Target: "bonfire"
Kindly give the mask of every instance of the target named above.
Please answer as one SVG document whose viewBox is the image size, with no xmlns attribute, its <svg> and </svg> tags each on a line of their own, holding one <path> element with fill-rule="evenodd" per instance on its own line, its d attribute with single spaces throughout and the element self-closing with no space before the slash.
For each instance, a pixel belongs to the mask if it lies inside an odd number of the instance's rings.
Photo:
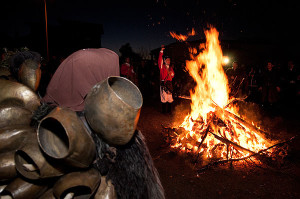
<svg viewBox="0 0 300 199">
<path fill-rule="evenodd" d="M 186 62 L 186 68 L 190 75 L 194 79 L 196 86 L 190 90 L 191 110 L 184 120 L 179 126 L 174 127 L 162 128 L 167 142 L 171 148 L 182 153 L 188 153 L 193 155 L 195 163 L 199 164 L 204 168 L 221 163 L 242 161 L 243 160 L 249 160 L 259 163 L 279 156 L 281 160 L 286 154 L 286 147 L 282 147 L 286 142 L 273 141 L 270 139 L 266 138 L 266 132 L 262 130 L 251 122 L 244 119 L 238 114 L 238 107 L 235 102 L 241 99 L 229 97 L 230 89 L 228 85 L 228 81 L 223 69 L 223 61 L 226 57 L 223 55 L 218 36 L 219 35 L 216 29 L 212 27 L 205 31 L 206 43 L 200 45 L 200 49 L 190 49 L 192 60 Z M 175 33 L 171 33 L 174 38 L 178 38 Z"/>
</svg>

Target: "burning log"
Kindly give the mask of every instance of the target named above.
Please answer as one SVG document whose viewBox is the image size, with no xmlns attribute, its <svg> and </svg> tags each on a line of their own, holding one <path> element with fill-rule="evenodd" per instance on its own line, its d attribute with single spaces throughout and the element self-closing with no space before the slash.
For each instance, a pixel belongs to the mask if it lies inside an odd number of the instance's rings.
<svg viewBox="0 0 300 199">
<path fill-rule="evenodd" d="M 228 102 L 226 106 L 224 106 L 224 109 L 228 107 L 233 103 L 237 101 L 244 101 L 248 96 L 243 97 L 245 98 L 233 98 Z"/>
<path fill-rule="evenodd" d="M 224 109 L 223 109 L 217 105 L 215 104 L 216 109 L 217 107 L 217 112 L 219 112 L 219 114 L 223 114 L 228 118 L 232 119 L 233 120 L 238 124 L 249 129 L 251 131 L 257 134 L 261 137 L 265 137 L 266 132 L 263 131 L 259 129 L 253 125 L 247 122 L 241 118 L 234 114 Z"/>
<path fill-rule="evenodd" d="M 237 150 L 237 151 L 241 151 L 248 154 L 248 153 L 252 154 L 256 153 L 252 151 L 237 144 L 232 141 L 231 141 L 224 137 L 218 135 L 212 132 L 212 128 L 211 125 L 213 125 L 213 119 L 215 120 L 219 119 L 223 121 L 223 123 L 225 123 L 225 125 L 229 126 L 229 129 L 231 129 L 229 123 L 223 120 L 225 119 L 221 119 L 220 114 L 216 114 L 216 112 L 214 112 L 211 117 L 206 126 L 206 129 L 202 130 L 201 133 L 197 132 L 199 133 L 197 134 L 202 134 L 201 140 L 198 146 L 196 151 L 197 155 L 195 163 L 196 162 L 197 162 L 200 153 L 199 151 L 209 132 L 211 134 L 218 140 L 229 146 L 231 146 Z M 183 137 L 182 133 L 186 130 L 182 131 L 183 127 L 175 128 L 169 128 L 165 127 L 163 128 L 168 129 L 167 133 L 169 133 L 168 137 L 170 138 L 170 132 L 174 132 L 177 136 L 179 138 Z M 185 135 L 184 139 L 178 139 L 183 146 L 183 147 L 187 148 L 187 142 L 192 144 L 191 138 L 189 135 L 188 137 Z M 193 129 L 198 124 L 200 124 L 200 121 L 198 121 L 195 120 Z M 227 146 L 227 159 L 228 157 L 228 152 L 229 148 Z M 203 122 L 201 125 L 201 130 L 203 127 Z M 180 128 L 181 132 L 179 134 L 178 132 Z M 232 133 L 230 134 L 235 134 L 231 131 Z M 224 110 L 222 109 L 220 108 L 220 110 Z"/>
<path fill-rule="evenodd" d="M 261 151 L 267 148 L 271 145 L 270 141 L 265 139 L 266 132 L 263 131 L 236 115 L 237 111 L 235 107 L 231 107 L 229 112 L 227 108 L 237 101 L 242 101 L 246 98 L 234 98 L 229 100 L 230 90 L 228 84 L 228 80 L 222 66 L 223 55 L 218 39 L 218 32 L 213 28 L 205 32 L 207 42 L 200 45 L 201 50 L 197 56 L 193 55 L 194 59 L 186 62 L 186 68 L 195 81 L 196 85 L 190 92 L 190 97 L 183 96 L 179 96 L 179 98 L 191 100 L 191 113 L 187 115 L 182 123 L 179 127 L 184 130 L 173 129 L 167 130 L 168 138 L 171 147 L 184 152 L 197 154 L 196 162 L 201 154 L 205 163 L 216 160 L 219 162 L 231 162 L 249 158 L 257 154 L 262 154 Z M 266 153 L 261 156 L 257 156 L 258 160 L 268 159 L 270 153 Z M 243 79 L 239 86 L 241 86 Z"/>
<path fill-rule="evenodd" d="M 209 131 L 210 131 L 210 127 L 209 125 L 205 131 L 205 133 L 201 139 L 201 142 L 199 143 L 197 153 L 203 143 L 207 136 Z M 199 154 L 199 153 L 198 152 L 198 154 Z"/>
<path fill-rule="evenodd" d="M 196 156 L 195 162 L 197 162 L 199 157 L 200 153 L 199 151 L 201 146 L 206 138 L 208 134 L 208 132 L 209 132 L 211 127 L 210 126 L 210 122 L 209 124 L 206 130 L 205 129 L 205 134 L 202 136 L 201 141 L 198 146 L 197 153 L 196 151 L 197 155 L 197 158 Z"/>
<path fill-rule="evenodd" d="M 256 153 L 253 153 L 245 157 L 236 159 L 230 159 L 218 161 L 216 161 L 206 165 L 203 167 L 197 170 L 198 173 L 201 173 L 206 170 L 212 167 L 223 164 L 231 162 L 235 162 L 250 159 L 252 157 L 260 156 L 264 154 L 264 152 L 265 152 L 275 147 L 280 147 L 292 141 L 293 141 L 296 136 L 293 137 L 287 140 L 273 145 L 265 149 L 263 149 Z"/>
<path fill-rule="evenodd" d="M 259 129 L 250 124 L 234 114 L 228 111 L 223 109 L 217 105 L 215 105 L 216 111 L 211 113 L 209 118 L 206 124 L 203 120 L 199 119 L 195 120 L 190 119 L 193 124 L 192 128 L 195 132 L 192 136 L 183 127 L 175 128 L 171 127 L 171 128 L 164 127 L 165 130 L 167 130 L 170 143 L 174 142 L 180 144 L 180 150 L 184 149 L 188 151 L 192 151 L 192 148 L 188 146 L 196 146 L 195 143 L 199 143 L 198 146 L 194 152 L 197 156 L 194 162 L 197 163 L 199 157 L 201 153 L 201 148 L 207 148 L 202 145 L 205 142 L 208 135 L 209 134 L 213 135 L 213 137 L 223 143 L 223 145 L 217 144 L 213 147 L 211 149 L 212 154 L 215 154 L 215 152 L 219 147 L 223 148 L 226 144 L 226 152 L 222 152 L 226 155 L 226 161 L 224 160 L 218 161 L 221 163 L 228 161 L 233 161 L 244 160 L 244 157 L 248 158 L 253 156 L 257 156 L 257 153 L 261 155 L 263 150 L 260 150 L 259 152 L 255 152 L 248 148 L 244 147 L 237 143 L 231 138 L 226 137 L 225 130 L 219 130 L 219 135 L 215 133 L 214 129 L 219 128 L 224 128 L 233 137 L 237 135 L 237 133 L 232 123 L 238 124 L 241 128 L 240 130 L 246 131 L 246 128 L 262 137 L 263 136 Z M 194 134 L 202 135 L 200 141 L 195 140 Z M 256 136 L 250 134 L 248 139 L 252 140 L 257 141 Z M 258 158 L 263 161 L 269 157 L 265 154 Z M 235 158 L 239 156 L 242 158 Z M 234 147 L 235 151 L 232 150 Z"/>
<path fill-rule="evenodd" d="M 227 145 L 231 145 L 237 150 L 239 150 L 247 153 L 254 154 L 254 152 L 239 145 L 227 139 L 217 135 L 215 133 L 211 132 L 210 132 L 213 136 L 214 134 L 214 137 L 222 142 L 226 143 Z"/>
</svg>

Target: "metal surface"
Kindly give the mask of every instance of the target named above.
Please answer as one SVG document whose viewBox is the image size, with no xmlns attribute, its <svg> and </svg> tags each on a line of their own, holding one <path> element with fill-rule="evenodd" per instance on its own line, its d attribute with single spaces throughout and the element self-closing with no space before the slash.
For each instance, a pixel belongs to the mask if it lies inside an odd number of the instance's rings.
<svg viewBox="0 0 300 199">
<path fill-rule="evenodd" d="M 8 78 L 6 79 L 13 79 L 11 76 L 11 74 L 8 67 L 4 67 L 0 66 L 0 78 L 4 79 Z"/>
<path fill-rule="evenodd" d="M 32 111 L 36 110 L 37 108 L 40 104 L 39 98 L 35 92 L 28 87 L 20 83 L 12 81 L 0 79 L 0 104 L 4 104 L 17 105 L 22 106 Z"/>
<path fill-rule="evenodd" d="M 105 80 L 95 85 L 88 94 L 85 101 L 85 115 L 88 122 L 92 129 L 100 136 L 106 140 L 109 144 L 116 145 L 124 145 L 130 141 L 136 129 L 143 101 L 142 96 L 137 86 L 127 79 L 122 77 L 110 77 Z"/>
<path fill-rule="evenodd" d="M 17 176 L 17 172 L 15 168 L 14 153 L 12 150 L 11 152 L 1 153 L 0 154 L 0 181 L 5 181 L 10 180 Z"/>
<path fill-rule="evenodd" d="M 53 189 L 52 188 L 48 190 L 40 197 L 38 198 L 40 199 L 56 199 L 53 193 Z"/>
<path fill-rule="evenodd" d="M 32 179 L 33 180 L 38 179 L 42 179 L 59 176 L 63 175 L 65 173 L 59 161 L 48 158 L 43 154 L 39 146 L 35 135 L 32 139 L 28 140 L 28 142 L 22 148 L 18 149 L 15 153 L 15 163 L 17 171 L 23 176 L 28 179 Z"/>
<path fill-rule="evenodd" d="M 94 197 L 94 199 L 117 199 L 117 195 L 115 191 L 114 187 L 110 180 L 108 181 L 107 181 L 105 176 L 102 176 L 101 179 L 101 183 Z"/>
<path fill-rule="evenodd" d="M 34 136 L 36 135 L 36 131 L 33 128 L 26 125 L 13 125 L 15 126 L 11 126 L 0 128 L 0 152 L 2 153 L 10 151 L 16 150 L 21 147 L 26 143 L 30 136 Z"/>
<path fill-rule="evenodd" d="M 74 167 L 85 168 L 90 166 L 95 157 L 96 150 L 94 141 L 90 135 L 87 131 L 82 122 L 78 117 L 74 111 L 57 107 L 45 117 L 41 121 L 38 127 L 37 133 L 38 137 L 39 144 L 43 151 L 48 155 L 53 158 L 61 160 L 65 163 L 69 165 Z"/>
<path fill-rule="evenodd" d="M 4 105 L 0 105 L 0 128 L 7 127 L 5 126 L 20 125 L 28 125 L 28 127 L 30 123 L 33 115 L 31 111 L 25 108 L 17 106 Z"/>
<path fill-rule="evenodd" d="M 53 192 L 55 197 L 58 198 L 62 198 L 69 193 L 74 193 L 74 199 L 83 198 L 81 199 L 86 199 L 91 197 L 97 189 L 99 185 L 101 180 L 101 176 L 99 172 L 95 169 L 93 168 L 86 171 L 76 172 L 69 173 L 65 175 L 58 180 L 53 187 Z"/>
<path fill-rule="evenodd" d="M 7 185 L 1 194 L 1 199 L 2 197 L 4 198 L 8 196 L 12 196 L 13 199 L 34 199 L 38 198 L 47 190 L 47 186 L 40 183 L 38 184 L 34 184 L 26 181 L 20 178 L 16 178 L 16 179 L 11 182 L 11 183 Z"/>
<path fill-rule="evenodd" d="M 20 67 L 18 77 L 20 82 L 25 85 L 32 89 L 34 91 L 36 91 L 38 87 L 40 82 L 41 76 L 40 64 L 38 62 L 28 59 L 29 60 L 25 60 Z"/>
</svg>

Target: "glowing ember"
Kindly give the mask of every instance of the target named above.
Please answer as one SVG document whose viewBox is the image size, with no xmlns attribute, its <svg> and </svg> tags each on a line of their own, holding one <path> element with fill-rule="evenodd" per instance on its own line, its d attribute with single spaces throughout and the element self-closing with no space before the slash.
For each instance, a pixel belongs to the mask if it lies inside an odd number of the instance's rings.
<svg viewBox="0 0 300 199">
<path fill-rule="evenodd" d="M 224 59 L 220 44 L 218 38 L 218 33 L 215 27 L 205 31 L 206 39 L 206 43 L 200 45 L 201 52 L 196 56 L 191 57 L 194 60 L 186 62 L 186 67 L 190 74 L 196 82 L 196 86 L 190 91 L 191 99 L 191 113 L 186 116 L 179 128 L 185 129 L 177 134 L 176 143 L 171 144 L 173 148 L 177 148 L 185 152 L 189 152 L 199 154 L 203 160 L 212 158 L 220 160 L 237 159 L 251 155 L 269 147 L 272 144 L 264 138 L 260 130 L 239 117 L 237 113 L 237 107 L 233 107 L 230 103 L 228 81 L 223 69 Z M 197 49 L 190 49 L 190 52 L 197 52 Z M 180 38 L 184 39 L 188 38 L 186 37 L 176 35 Z"/>
</svg>

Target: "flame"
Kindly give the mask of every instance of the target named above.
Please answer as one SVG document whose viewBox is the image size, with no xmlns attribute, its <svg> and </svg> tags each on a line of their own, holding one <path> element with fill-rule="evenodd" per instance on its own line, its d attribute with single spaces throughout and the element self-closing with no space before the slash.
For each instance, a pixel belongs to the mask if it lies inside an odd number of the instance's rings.
<svg viewBox="0 0 300 199">
<path fill-rule="evenodd" d="M 206 43 L 200 45 L 200 52 L 197 56 L 192 55 L 199 51 L 196 49 L 190 49 L 192 61 L 186 61 L 186 68 L 197 84 L 190 92 L 191 98 L 191 112 L 185 118 L 180 127 L 185 129 L 184 133 L 178 135 L 176 143 L 170 147 L 179 148 L 183 151 L 188 151 L 201 154 L 207 156 L 201 156 L 207 158 L 218 158 L 222 159 L 235 158 L 241 158 L 249 155 L 253 152 L 257 152 L 270 146 L 270 143 L 261 135 L 249 128 L 249 126 L 241 124 L 233 115 L 238 115 L 238 107 L 231 106 L 229 107 L 225 106 L 230 102 L 228 81 L 223 69 L 224 59 L 226 58 L 223 54 L 218 38 L 219 34 L 215 28 L 211 27 L 205 31 Z M 214 115 L 218 115 L 225 125 L 219 126 L 212 123 Z M 177 35 L 174 32 L 174 35 L 182 40 L 187 38 L 187 36 Z"/>
<path fill-rule="evenodd" d="M 190 31 L 187 35 L 177 34 L 174 32 L 170 32 L 170 35 L 174 38 L 180 41 L 185 41 L 187 40 L 189 36 L 194 36 L 196 34 L 194 28 L 192 28 L 191 33 Z"/>
<path fill-rule="evenodd" d="M 207 40 L 206 44 L 201 44 L 200 47 L 204 50 L 192 61 L 187 61 L 186 67 L 189 72 L 189 74 L 193 77 L 197 84 L 194 91 L 191 91 L 191 95 L 192 101 L 191 108 L 192 110 L 191 115 L 193 119 L 197 119 L 200 115 L 201 117 L 206 118 L 207 113 L 214 110 L 211 105 L 212 100 L 222 107 L 228 103 L 229 94 L 228 82 L 225 74 L 222 67 L 223 54 L 218 40 L 218 33 L 216 29 L 212 27 L 212 29 L 205 31 L 205 33 Z"/>
</svg>

